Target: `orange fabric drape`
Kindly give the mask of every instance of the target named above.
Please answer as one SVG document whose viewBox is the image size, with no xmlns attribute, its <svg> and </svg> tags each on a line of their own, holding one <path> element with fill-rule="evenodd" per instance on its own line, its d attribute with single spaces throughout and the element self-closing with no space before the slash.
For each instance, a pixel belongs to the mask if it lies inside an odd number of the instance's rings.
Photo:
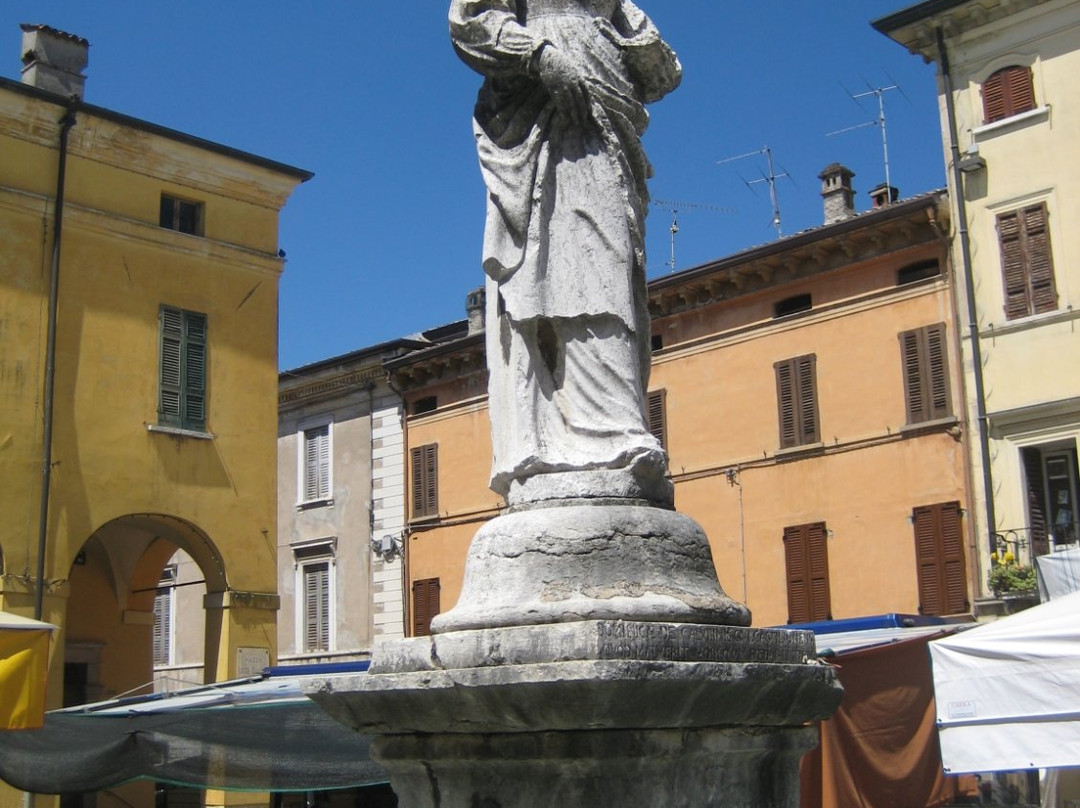
<svg viewBox="0 0 1080 808">
<path fill-rule="evenodd" d="M 820 746 L 803 759 L 801 808 L 929 808 L 946 804 L 961 794 L 974 793 L 974 778 L 944 775 L 936 729 L 929 654 L 926 637 L 844 654 L 835 660 L 844 695 L 836 715 L 820 724 Z"/>
</svg>

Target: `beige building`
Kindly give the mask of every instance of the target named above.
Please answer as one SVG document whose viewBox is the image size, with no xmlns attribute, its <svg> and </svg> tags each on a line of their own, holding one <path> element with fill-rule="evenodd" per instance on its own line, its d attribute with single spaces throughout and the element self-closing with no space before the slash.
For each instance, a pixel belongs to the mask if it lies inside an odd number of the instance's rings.
<svg viewBox="0 0 1080 808">
<path fill-rule="evenodd" d="M 954 216 L 953 260 L 967 293 L 962 296 L 962 335 L 969 418 L 983 427 L 984 440 L 971 442 L 980 569 L 983 586 L 992 565 L 990 551 L 1014 553 L 1021 561 L 1076 544 L 1078 496 L 1077 444 L 1080 433 L 1080 305 L 1080 240 L 1073 229 L 1080 213 L 1080 5 L 1070 0 L 931 0 L 874 22 L 875 27 L 919 56 L 937 63 L 943 140 Z"/>
</svg>

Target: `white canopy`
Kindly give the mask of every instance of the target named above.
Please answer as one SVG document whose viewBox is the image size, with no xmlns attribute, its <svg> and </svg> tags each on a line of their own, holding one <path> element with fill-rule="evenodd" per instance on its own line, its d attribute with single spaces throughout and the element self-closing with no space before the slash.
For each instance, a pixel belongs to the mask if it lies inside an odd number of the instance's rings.
<svg viewBox="0 0 1080 808">
<path fill-rule="evenodd" d="M 0 610 L 0 629 L 21 630 L 39 630 L 48 629 L 53 630 L 57 628 L 54 625 Z"/>
<path fill-rule="evenodd" d="M 938 725 L 944 771 L 955 773 L 1075 766 L 1080 759 L 1080 594 L 1075 592 L 994 622 L 930 643 Z"/>
</svg>

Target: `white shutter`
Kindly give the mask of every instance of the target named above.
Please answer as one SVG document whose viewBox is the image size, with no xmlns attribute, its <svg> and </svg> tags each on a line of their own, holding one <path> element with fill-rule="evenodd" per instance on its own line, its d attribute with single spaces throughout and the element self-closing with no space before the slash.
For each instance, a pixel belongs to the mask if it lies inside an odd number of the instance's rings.
<svg viewBox="0 0 1080 808">
<path fill-rule="evenodd" d="M 156 593 L 154 601 L 153 652 L 153 666 L 166 666 L 171 664 L 171 644 L 170 640 L 171 630 L 173 587 L 159 589 Z"/>
<path fill-rule="evenodd" d="M 329 651 L 330 623 L 329 619 L 330 607 L 330 576 L 329 561 L 315 562 L 303 566 L 304 608 L 304 651 Z"/>
<path fill-rule="evenodd" d="M 303 501 L 312 501 L 330 498 L 330 440 L 329 423 L 304 431 L 304 476 Z"/>
</svg>

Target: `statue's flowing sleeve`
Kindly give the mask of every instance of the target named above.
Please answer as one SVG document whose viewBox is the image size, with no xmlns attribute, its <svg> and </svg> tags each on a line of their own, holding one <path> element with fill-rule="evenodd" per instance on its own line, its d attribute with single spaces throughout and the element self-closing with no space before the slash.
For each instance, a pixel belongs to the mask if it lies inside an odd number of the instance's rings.
<svg viewBox="0 0 1080 808">
<path fill-rule="evenodd" d="M 619 11 L 612 23 L 618 35 L 616 42 L 625 51 L 627 68 L 640 91 L 642 103 L 650 103 L 658 100 L 678 86 L 681 80 L 681 66 L 675 53 L 662 39 L 657 29 L 648 16 L 629 0 L 621 0 Z"/>
<path fill-rule="evenodd" d="M 491 77 L 506 77 L 529 73 L 544 41 L 535 37 L 518 21 L 515 0 L 453 0 L 449 14 L 451 40 L 460 57 L 472 68 L 483 75 Z"/>
</svg>

